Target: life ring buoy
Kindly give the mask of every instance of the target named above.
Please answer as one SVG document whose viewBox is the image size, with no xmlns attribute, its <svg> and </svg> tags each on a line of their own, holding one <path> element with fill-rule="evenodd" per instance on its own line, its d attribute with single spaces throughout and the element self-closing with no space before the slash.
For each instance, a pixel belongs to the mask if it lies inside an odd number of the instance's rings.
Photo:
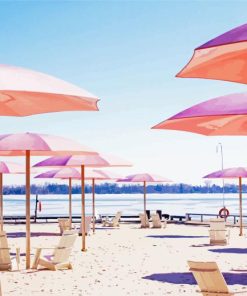
<svg viewBox="0 0 247 296">
<path fill-rule="evenodd" d="M 229 210 L 228 209 L 224 207 L 225 208 L 221 208 L 219 212 L 219 216 L 222 218 L 227 218 L 229 215 Z"/>
<path fill-rule="evenodd" d="M 39 212 L 41 212 L 42 208 L 42 205 L 40 200 L 38 203 Z"/>
</svg>

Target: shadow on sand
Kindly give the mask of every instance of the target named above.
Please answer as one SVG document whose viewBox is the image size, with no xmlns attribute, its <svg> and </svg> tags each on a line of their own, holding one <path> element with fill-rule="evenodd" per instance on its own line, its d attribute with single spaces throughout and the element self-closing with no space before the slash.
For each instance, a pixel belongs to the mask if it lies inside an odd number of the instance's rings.
<svg viewBox="0 0 247 296">
<path fill-rule="evenodd" d="M 143 277 L 143 279 L 145 279 L 150 280 L 175 284 L 182 284 L 195 285 L 197 284 L 194 278 L 192 273 L 188 272 L 184 272 L 186 273 L 168 273 L 152 274 L 148 276 Z M 247 273 L 235 273 L 225 272 L 227 273 L 223 273 L 223 275 L 228 285 L 235 285 L 237 284 L 242 285 L 246 285 L 247 287 Z"/>
<path fill-rule="evenodd" d="M 194 236 L 178 235 L 149 235 L 145 237 L 154 238 L 208 238 L 208 236 Z"/>
<path fill-rule="evenodd" d="M 242 254 L 247 254 L 247 248 L 227 248 L 223 249 L 209 249 L 209 251 L 219 253 L 227 253 Z"/>
<path fill-rule="evenodd" d="M 48 236 L 46 237 L 53 236 L 60 236 L 60 234 L 58 233 L 41 232 L 40 232 L 32 232 L 31 235 L 31 237 L 37 237 Z M 26 237 L 26 232 L 10 232 L 12 233 L 7 233 L 7 237 L 10 238 L 19 238 Z"/>
</svg>

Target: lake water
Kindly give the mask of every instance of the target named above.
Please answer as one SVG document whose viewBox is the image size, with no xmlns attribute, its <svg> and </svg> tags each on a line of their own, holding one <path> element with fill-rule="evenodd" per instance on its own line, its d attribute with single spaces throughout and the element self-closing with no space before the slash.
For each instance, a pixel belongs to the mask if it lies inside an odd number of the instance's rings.
<svg viewBox="0 0 247 296">
<path fill-rule="evenodd" d="M 147 194 L 147 209 L 153 211 L 160 210 L 164 213 L 175 215 L 183 215 L 186 213 L 200 213 L 217 214 L 220 208 L 222 208 L 222 194 Z M 143 211 L 143 194 L 122 194 L 118 195 L 114 194 L 105 194 L 103 195 L 96 195 L 96 205 L 97 213 L 102 214 L 113 214 L 120 210 L 123 214 L 127 215 L 129 214 L 136 215 Z M 42 211 L 37 215 L 68 215 L 68 195 L 39 195 L 42 205 Z M 8 195 L 4 197 L 4 215 L 25 215 L 25 196 L 17 195 Z M 225 194 L 225 205 L 229 210 L 231 214 L 238 214 L 239 201 L 238 194 Z M 73 202 L 73 214 L 80 214 L 80 204 L 81 206 L 80 195 L 75 195 L 72 196 Z M 91 214 L 92 198 L 90 194 L 86 194 L 86 214 Z M 243 213 L 247 215 L 247 194 L 243 194 Z M 31 198 L 31 215 L 35 214 L 34 213 L 35 197 L 34 194 Z"/>
</svg>

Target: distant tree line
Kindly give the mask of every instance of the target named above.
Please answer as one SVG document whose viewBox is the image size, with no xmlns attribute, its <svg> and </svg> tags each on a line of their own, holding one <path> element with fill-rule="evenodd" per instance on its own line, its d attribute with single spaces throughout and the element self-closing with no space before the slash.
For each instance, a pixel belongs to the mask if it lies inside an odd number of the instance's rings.
<svg viewBox="0 0 247 296">
<path fill-rule="evenodd" d="M 194 185 L 184 184 L 180 184 L 174 184 L 170 185 L 166 184 L 148 185 L 147 188 L 147 193 L 160 193 L 158 194 L 167 193 L 175 194 L 184 193 L 222 193 L 222 187 L 214 184 L 212 185 L 207 184 L 205 185 Z M 143 193 L 143 186 L 141 185 L 129 184 L 131 185 L 122 185 L 110 183 L 103 183 L 105 184 L 96 185 L 95 190 L 97 194 L 130 194 Z M 58 184 L 55 183 L 53 184 L 48 183 L 43 185 L 31 185 L 31 194 L 68 194 L 68 185 Z M 12 194 L 13 195 L 21 195 L 25 194 L 25 186 L 15 185 L 10 186 L 4 186 L 3 193 L 6 195 Z M 233 184 L 226 184 L 224 189 L 225 193 L 238 193 L 238 186 Z M 77 194 L 81 193 L 81 189 L 79 185 L 74 185 L 72 189 L 72 194 Z M 92 192 L 92 188 L 90 185 L 86 185 L 85 192 L 90 193 Z M 243 185 L 243 192 L 247 192 L 247 185 Z"/>
</svg>

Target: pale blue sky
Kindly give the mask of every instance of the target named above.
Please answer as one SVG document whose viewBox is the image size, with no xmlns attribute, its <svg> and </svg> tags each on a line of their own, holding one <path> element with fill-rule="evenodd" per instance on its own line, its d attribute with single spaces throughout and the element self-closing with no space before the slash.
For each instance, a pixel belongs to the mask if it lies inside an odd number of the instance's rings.
<svg viewBox="0 0 247 296">
<path fill-rule="evenodd" d="M 191 105 L 210 98 L 230 93 L 245 91 L 247 87 L 239 84 L 226 82 L 175 78 L 175 74 L 184 66 L 191 56 L 194 48 L 214 37 L 232 28 L 247 22 L 246 13 L 247 5 L 246 1 L 90 1 L 25 1 L 1 1 L 0 6 L 0 37 L 1 41 L 0 56 L 0 63 L 21 66 L 47 73 L 71 82 L 95 94 L 100 97 L 99 112 L 54 113 L 24 118 L 0 117 L 1 133 L 22 132 L 30 131 L 65 136 L 79 141 L 99 151 L 115 154 L 127 159 L 136 165 L 131 169 L 124 169 L 125 173 L 146 171 L 163 175 L 177 182 L 200 183 L 202 176 L 220 167 L 220 157 L 216 153 L 215 147 L 219 141 L 223 143 L 225 162 L 225 166 L 247 165 L 247 137 L 208 137 L 180 132 L 150 130 L 152 126 Z M 9 177 L 9 182 L 15 180 Z"/>
</svg>

